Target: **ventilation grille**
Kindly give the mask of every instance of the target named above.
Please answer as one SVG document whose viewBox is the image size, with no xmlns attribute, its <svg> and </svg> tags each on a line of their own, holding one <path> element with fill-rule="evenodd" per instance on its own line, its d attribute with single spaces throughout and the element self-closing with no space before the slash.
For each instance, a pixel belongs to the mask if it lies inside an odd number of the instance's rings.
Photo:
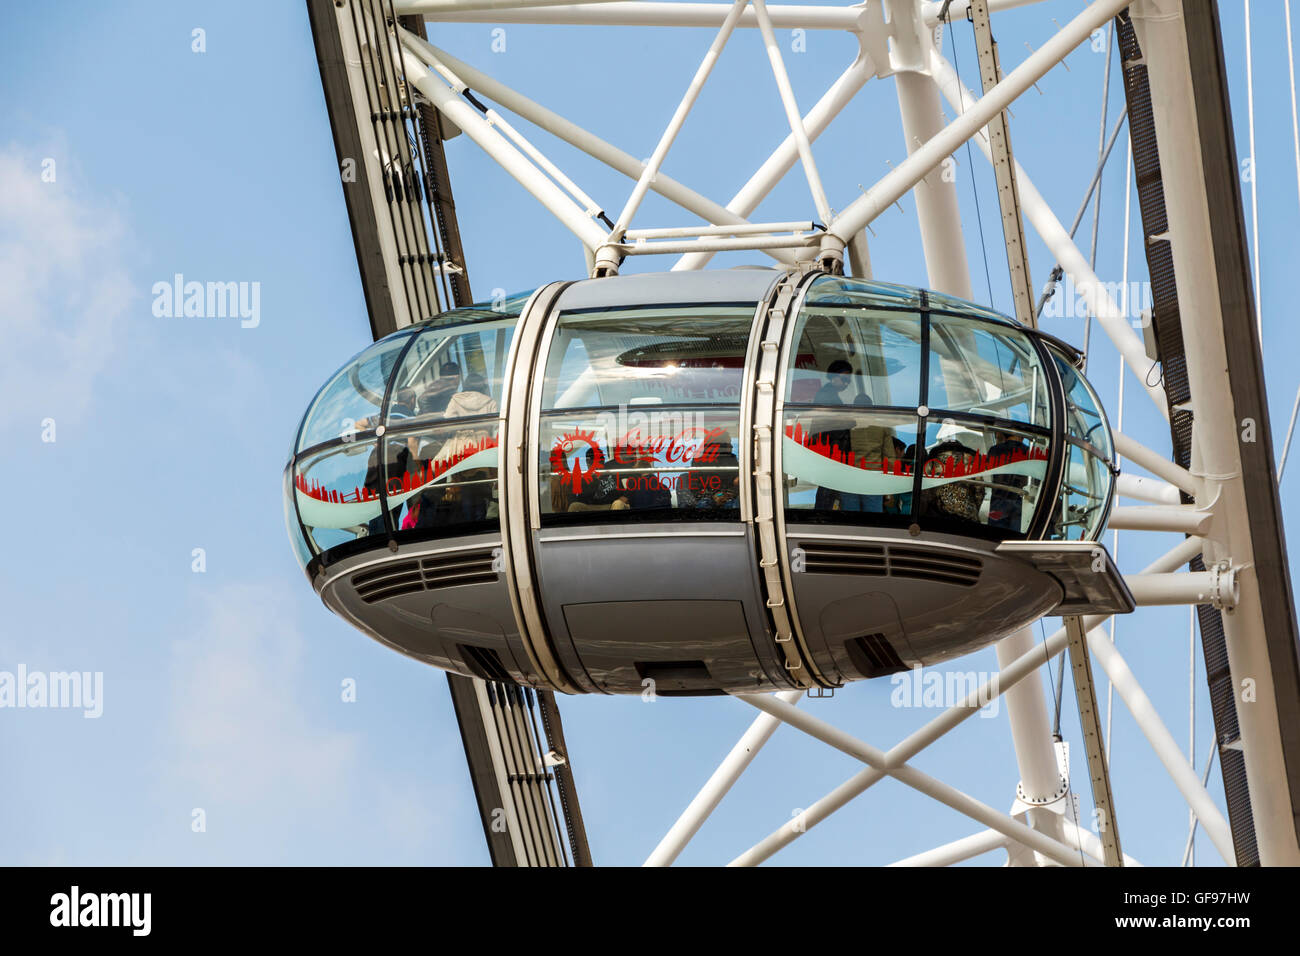
<svg viewBox="0 0 1300 956">
<path fill-rule="evenodd" d="M 848 544 L 804 543 L 800 545 L 804 559 L 804 570 L 809 572 L 855 574 L 886 576 L 888 572 L 885 548 L 880 546 Z"/>
<path fill-rule="evenodd" d="M 865 677 L 872 678 L 899 672 L 907 669 L 886 637 L 881 632 L 850 639 L 843 645 L 854 665 Z"/>
<path fill-rule="evenodd" d="M 372 603 L 415 592 L 453 586 L 496 582 L 499 576 L 493 569 L 493 549 L 481 549 L 392 562 L 358 573 L 352 577 L 351 583 L 363 601 Z"/>
<path fill-rule="evenodd" d="M 935 581 L 967 587 L 973 586 L 978 582 L 982 569 L 982 561 L 978 558 L 947 550 L 912 547 L 814 542 L 801 542 L 800 547 L 803 553 L 803 570 L 808 572 L 900 577 Z"/>
</svg>

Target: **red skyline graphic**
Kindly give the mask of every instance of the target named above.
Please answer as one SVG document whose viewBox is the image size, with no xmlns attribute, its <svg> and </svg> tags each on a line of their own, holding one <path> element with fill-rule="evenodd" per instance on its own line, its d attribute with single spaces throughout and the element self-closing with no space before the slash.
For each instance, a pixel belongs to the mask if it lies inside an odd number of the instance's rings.
<svg viewBox="0 0 1300 956">
<path fill-rule="evenodd" d="M 847 466 L 899 476 L 914 475 L 914 463 L 897 459 L 868 460 L 864 457 L 856 458 L 830 442 L 824 433 L 806 433 L 801 424 L 797 422 L 785 428 L 786 436 L 816 454 Z M 937 462 L 925 473 L 930 477 L 956 478 L 969 476 L 1024 461 L 1046 461 L 1048 456 L 1044 450 L 1035 446 L 997 455 L 977 452 L 969 464 L 960 462 L 954 457 L 943 460 L 942 469 L 936 470 Z"/>
<path fill-rule="evenodd" d="M 433 481 L 461 462 L 479 452 L 498 447 L 498 438 L 487 436 L 468 441 L 454 454 L 444 457 L 437 457 L 421 464 L 416 470 L 403 473 L 400 477 L 391 477 L 388 482 L 388 495 L 393 496 L 413 491 Z M 302 474 L 295 477 L 295 485 L 300 492 L 316 500 L 331 503 L 353 503 L 378 501 L 379 495 L 368 488 L 357 486 L 350 492 L 331 489 L 314 480 L 309 483 Z"/>
</svg>

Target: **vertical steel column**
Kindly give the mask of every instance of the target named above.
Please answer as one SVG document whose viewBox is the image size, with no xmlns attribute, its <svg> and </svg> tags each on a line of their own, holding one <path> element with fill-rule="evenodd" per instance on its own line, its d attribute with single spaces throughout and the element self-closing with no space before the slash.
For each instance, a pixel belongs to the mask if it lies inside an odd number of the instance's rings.
<svg viewBox="0 0 1300 956">
<path fill-rule="evenodd" d="M 1123 866 L 1124 862 L 1119 836 L 1109 772 L 1083 620 L 1082 616 L 1070 616 L 1063 620 L 1069 636 L 1068 650 L 1091 781 L 1094 807 L 1101 817 L 1096 820 L 1107 866 Z"/>
<path fill-rule="evenodd" d="M 946 126 L 938 88 L 929 72 L 928 46 L 919 35 L 925 28 L 920 7 L 909 0 L 885 0 L 895 31 L 890 55 L 891 67 L 896 70 L 895 81 L 904 134 L 909 155 L 914 152 Z M 913 190 L 930 288 L 965 299 L 972 298 L 971 286 L 955 178 L 945 181 L 944 168 L 941 164 L 929 172 Z"/>
<path fill-rule="evenodd" d="M 1016 315 L 1029 328 L 1037 325 L 1017 180 L 1016 169 L 1011 144 L 1007 111 L 1002 109 L 988 125 L 987 132 L 990 140 Z M 987 0 L 970 0 L 970 15 L 974 27 L 983 91 L 985 96 L 1003 79 L 996 44 L 993 37 Z"/>
<path fill-rule="evenodd" d="M 1201 474 L 1218 518 L 1205 541 L 1204 563 L 1229 562 L 1239 569 L 1240 601 L 1223 620 L 1260 860 L 1265 865 L 1300 865 L 1297 825 L 1300 784 L 1300 743 L 1294 718 L 1297 708 L 1296 624 L 1280 531 L 1280 507 L 1273 475 L 1272 454 L 1242 208 L 1216 9 L 1208 0 L 1140 0 L 1131 12 L 1147 68 L 1162 178 L 1172 200 L 1166 204 L 1189 383 L 1194 400 L 1193 472 Z M 1242 430 L 1249 426 L 1255 434 L 1246 442 Z"/>
</svg>

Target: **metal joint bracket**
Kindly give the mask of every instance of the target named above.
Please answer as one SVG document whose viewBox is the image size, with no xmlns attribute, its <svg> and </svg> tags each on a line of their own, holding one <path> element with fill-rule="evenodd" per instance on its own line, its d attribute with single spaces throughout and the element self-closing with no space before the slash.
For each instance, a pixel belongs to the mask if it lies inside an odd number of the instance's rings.
<svg viewBox="0 0 1300 956">
<path fill-rule="evenodd" d="M 1240 597 L 1240 584 L 1238 578 L 1238 569 L 1234 567 L 1227 561 L 1223 561 L 1208 569 L 1212 577 L 1212 583 L 1210 595 L 1210 602 L 1216 609 L 1232 611 L 1236 607 Z"/>
<path fill-rule="evenodd" d="M 1055 803 L 1064 798 L 1069 791 L 1069 780 L 1064 776 L 1060 776 L 1057 789 L 1049 796 L 1038 796 L 1032 797 L 1026 794 L 1022 782 L 1017 784 L 1016 793 L 1017 798 L 1020 802 L 1029 806 L 1044 807 Z"/>
<path fill-rule="evenodd" d="M 618 269 L 624 257 L 616 244 L 604 244 L 594 252 L 594 260 L 591 271 L 591 278 L 600 278 L 618 275 Z"/>
</svg>

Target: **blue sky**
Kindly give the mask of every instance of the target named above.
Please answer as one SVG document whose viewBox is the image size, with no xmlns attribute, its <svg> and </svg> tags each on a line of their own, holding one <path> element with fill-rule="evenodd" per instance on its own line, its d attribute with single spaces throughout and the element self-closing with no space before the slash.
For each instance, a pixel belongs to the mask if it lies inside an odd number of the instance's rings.
<svg viewBox="0 0 1300 956">
<path fill-rule="evenodd" d="M 0 793 L 2 863 L 485 863 L 487 859 L 443 675 L 375 644 L 322 608 L 293 560 L 281 520 L 281 472 L 294 427 L 315 389 L 370 337 L 305 10 L 299 2 L 267 3 L 73 3 L 8 11 L 0 43 L 0 301 L 6 335 L 0 365 L 7 397 L 0 424 L 10 463 L 0 484 L 8 500 L 34 502 L 7 514 L 11 552 L 1 579 L 0 669 L 103 671 L 103 716 L 85 720 L 79 711 L 0 709 L 0 758 L 11 782 Z M 640 863 L 754 715 L 736 700 L 562 699 L 562 708 L 594 854 L 598 863 Z M 635 155 L 648 157 L 713 33 L 508 26 L 504 52 L 493 52 L 492 26 L 436 27 L 435 42 Z M 1289 357 L 1299 341 L 1284 305 L 1296 262 L 1297 192 L 1281 3 L 1256 4 L 1254 42 L 1266 370 L 1278 451 L 1300 376 Z M 447 145 L 472 285 L 479 298 L 575 276 L 584 268 L 578 243 L 463 136 Z M 785 135 L 782 108 L 754 30 L 736 34 L 664 167 L 669 174 L 724 203 Z M 1016 104 L 1011 129 L 1017 157 L 1067 226 L 1095 165 L 1104 55 L 1083 46 Z M 681 859 L 685 863 L 726 862 L 858 770 L 856 763 L 783 728 Z M 787 864 L 883 863 L 977 831 L 976 824 L 887 780 L 778 856 Z M 1125 850 L 1147 863 L 1177 863 L 1186 837 L 1187 809 L 1118 700 L 1112 770 Z M 833 207 L 842 208 L 905 154 L 892 81 L 874 80 L 814 148 Z M 1188 739 L 1188 611 L 1151 609 L 1118 624 L 1119 646 L 1179 741 Z M 1017 776 L 1004 714 L 972 719 L 914 763 L 997 808 L 1009 808 Z M 960 151 L 958 179 L 976 300 L 988 300 L 970 180 L 979 188 L 994 307 L 1011 310 L 990 169 L 977 151 Z M 192 280 L 261 283 L 260 323 L 153 315 L 151 287 L 179 273 Z M 938 712 L 890 707 L 890 684 L 872 682 L 802 706 L 885 748 Z M 880 279 L 922 285 L 926 276 L 909 196 L 874 223 L 873 270 Z M 1008 70 L 1082 7 L 1080 0 L 1051 0 L 997 17 L 1003 65 Z M 849 36 L 810 32 L 806 51 L 785 56 L 796 92 L 805 110 L 854 56 Z M 1123 252 L 1123 139 L 1104 177 L 1098 273 L 1118 282 Z M 620 209 L 631 183 L 536 132 L 535 141 L 608 210 Z M 1240 154 L 1246 156 L 1245 63 L 1241 2 L 1221 3 Z M 770 221 L 814 216 L 797 168 L 756 214 Z M 1169 434 L 1146 398 L 1129 387 L 1125 430 L 1164 450 Z M 1090 376 L 1115 419 L 1116 351 L 1094 330 Z M 1135 571 L 1174 543 L 1174 537 L 1124 535 L 1120 566 Z M 1085 812 L 1090 802 L 1072 699 L 1064 725 Z M 1195 676 L 1199 768 L 1212 730 L 1202 671 Z M 957 57 L 968 86 L 977 85 L 969 26 L 957 25 Z M 636 224 L 666 225 L 684 220 L 651 195 Z M 1040 287 L 1053 261 L 1031 234 L 1032 275 Z M 1081 345 L 1081 319 L 1054 319 L 1047 329 Z M 1135 201 L 1130 269 L 1145 279 Z M 964 670 L 994 671 L 991 649 L 954 665 Z M 1110 116 L 1124 103 L 1115 63 Z M 206 31 L 206 53 L 191 51 L 193 29 Z M 1208 842 L 1198 838 L 1198 861 L 1218 862 Z M 761 260 L 740 254 L 717 259 L 714 266 Z M 340 699 L 347 679 L 356 681 L 356 703 Z M 55 181 L 41 181 L 44 160 L 54 159 Z"/>
</svg>

